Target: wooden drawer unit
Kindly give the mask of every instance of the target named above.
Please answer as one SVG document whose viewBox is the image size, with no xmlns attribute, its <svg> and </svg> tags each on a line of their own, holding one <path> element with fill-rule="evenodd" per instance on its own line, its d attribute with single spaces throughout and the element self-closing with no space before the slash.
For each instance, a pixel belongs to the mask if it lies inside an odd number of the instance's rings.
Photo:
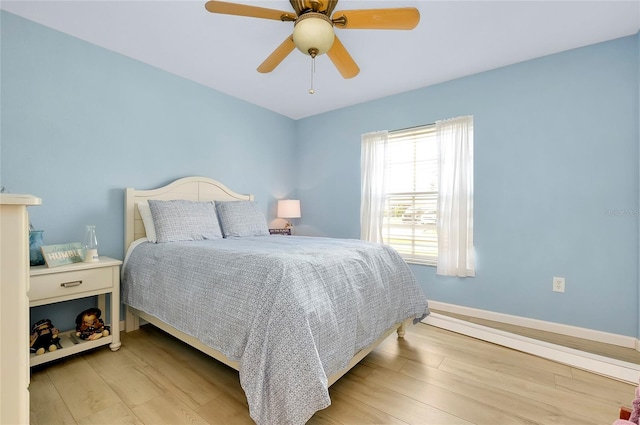
<svg viewBox="0 0 640 425">
<path fill-rule="evenodd" d="M 112 270 L 109 268 L 100 268 L 98 269 L 91 269 L 31 276 L 29 294 L 30 302 L 30 306 L 35 306 L 84 297 L 104 293 L 104 289 L 111 289 L 113 285 L 112 280 Z"/>
<path fill-rule="evenodd" d="M 29 215 L 26 207 L 41 205 L 42 199 L 29 195 L 0 193 L 0 334 L 2 339 L 0 351 L 0 424 L 30 424 L 29 365 L 29 314 L 27 293 L 29 288 Z"/>
<path fill-rule="evenodd" d="M 78 263 L 50 268 L 43 266 L 30 267 L 29 307 L 33 307 L 92 296 L 98 296 L 98 307 L 102 312 L 102 319 L 111 329 L 111 335 L 90 341 L 81 340 L 75 336 L 75 329 L 60 333 L 60 341 L 62 348 L 40 355 L 30 354 L 30 366 L 37 365 L 104 345 L 108 344 L 113 352 L 120 348 L 120 267 L 122 261 L 100 256 L 100 261 L 96 262 Z M 106 311 L 106 295 L 110 296 L 110 310 Z"/>
</svg>

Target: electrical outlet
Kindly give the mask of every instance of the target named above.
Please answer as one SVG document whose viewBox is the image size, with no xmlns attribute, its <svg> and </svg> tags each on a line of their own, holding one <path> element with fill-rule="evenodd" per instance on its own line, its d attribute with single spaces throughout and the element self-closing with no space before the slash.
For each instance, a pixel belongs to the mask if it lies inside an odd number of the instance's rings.
<svg viewBox="0 0 640 425">
<path fill-rule="evenodd" d="M 555 292 L 559 292 L 564 293 L 565 291 L 565 278 L 561 277 L 553 277 L 553 291 Z"/>
</svg>

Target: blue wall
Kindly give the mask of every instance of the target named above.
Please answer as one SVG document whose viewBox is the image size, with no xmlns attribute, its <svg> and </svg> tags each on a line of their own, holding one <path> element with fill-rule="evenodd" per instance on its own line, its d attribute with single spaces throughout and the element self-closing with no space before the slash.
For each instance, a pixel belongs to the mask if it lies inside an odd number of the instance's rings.
<svg viewBox="0 0 640 425">
<path fill-rule="evenodd" d="M 290 119 L 29 21 L 1 11 L 1 103 L 2 119 L 0 161 L 0 183 L 13 193 L 30 193 L 42 198 L 42 206 L 28 208 L 31 221 L 36 228 L 44 230 L 45 245 L 81 241 L 84 234 L 84 224 L 96 224 L 100 254 L 122 259 L 124 247 L 124 187 L 156 188 L 182 176 L 201 175 L 215 178 L 239 193 L 253 193 L 269 219 L 274 219 L 276 198 L 284 197 L 295 189 L 294 150 L 294 122 Z M 54 309 L 32 309 L 32 322 L 47 315 L 59 327 L 68 328 L 86 303 L 77 302 Z"/>
<path fill-rule="evenodd" d="M 534 60 L 308 118 L 297 122 L 299 190 L 307 233 L 359 238 L 360 174 L 360 134 L 376 130 L 391 130 L 431 123 L 435 120 L 470 114 L 474 115 L 475 153 L 475 243 L 477 258 L 477 277 L 465 279 L 437 277 L 433 266 L 411 266 L 431 300 L 628 335 L 638 336 L 638 79 L 638 37 L 632 36 Z M 566 277 L 566 293 L 552 293 L 552 276 Z"/>
<path fill-rule="evenodd" d="M 2 184 L 13 193 L 31 193 L 43 198 L 43 206 L 30 208 L 31 220 L 36 227 L 44 230 L 45 243 L 52 244 L 82 239 L 85 224 L 97 224 L 101 254 L 123 259 L 123 204 L 125 187 L 154 188 L 183 176 L 202 175 L 218 179 L 235 191 L 254 194 L 266 213 L 272 218 L 276 198 L 287 194 L 295 188 L 294 151 L 294 122 L 287 118 L 141 63 L 2 11 L 2 131 L 1 170 Z"/>
<path fill-rule="evenodd" d="M 300 233 L 359 238 L 360 180 L 360 134 L 374 130 L 403 128 L 470 113 L 475 116 L 475 236 L 478 261 L 476 279 L 439 278 L 431 266 L 411 266 L 429 299 L 638 337 L 639 209 L 640 37 L 634 36 L 562 53 L 296 121 L 287 118 L 1 11 L 2 30 L 0 183 L 13 192 L 42 196 L 43 206 L 29 208 L 34 226 L 45 230 L 45 244 L 81 240 L 84 223 L 97 224 L 101 254 L 123 258 L 123 187 L 153 188 L 185 175 L 204 175 L 218 179 L 241 193 L 254 193 L 269 219 L 274 218 L 275 198 L 291 195 L 302 199 L 303 218 L 298 220 Z M 45 312 L 55 322 L 79 313 L 79 307 L 65 305 Z M 552 276 L 565 276 L 567 288 L 563 295 L 551 291 Z"/>
</svg>

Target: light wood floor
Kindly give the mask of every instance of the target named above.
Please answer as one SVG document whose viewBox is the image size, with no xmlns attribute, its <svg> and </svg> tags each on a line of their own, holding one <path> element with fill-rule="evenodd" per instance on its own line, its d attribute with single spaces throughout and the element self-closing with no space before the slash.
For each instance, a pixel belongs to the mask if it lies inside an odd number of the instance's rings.
<svg viewBox="0 0 640 425">
<path fill-rule="evenodd" d="M 393 334 L 359 364 L 330 388 L 332 405 L 314 415 L 308 424 L 473 424 L 502 425 L 519 424 L 608 425 L 617 419 L 619 405 L 630 405 L 634 394 L 633 386 L 423 324 L 409 327 L 404 341 Z M 32 369 L 31 380 L 31 424 L 251 424 L 245 397 L 239 383 L 238 373 L 151 326 L 145 326 L 138 331 L 122 334 L 123 347 L 115 353 L 105 347 Z"/>
</svg>

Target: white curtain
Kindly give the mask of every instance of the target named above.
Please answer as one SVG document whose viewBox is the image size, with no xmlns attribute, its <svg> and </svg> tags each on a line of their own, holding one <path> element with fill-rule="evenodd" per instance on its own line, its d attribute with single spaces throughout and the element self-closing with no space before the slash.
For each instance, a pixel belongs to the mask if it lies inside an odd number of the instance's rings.
<svg viewBox="0 0 640 425">
<path fill-rule="evenodd" d="M 386 187 L 385 180 L 385 165 L 388 135 L 388 131 L 380 131 L 365 134 L 361 136 L 361 211 L 360 215 L 361 221 L 361 239 L 374 242 L 382 242 L 382 234 L 383 216 L 385 199 L 384 195 Z"/>
<path fill-rule="evenodd" d="M 440 181 L 438 203 L 438 218 L 437 222 L 438 238 L 438 251 L 437 274 L 442 275 L 464 277 L 475 277 L 475 263 L 473 241 L 473 116 L 465 116 L 436 122 L 436 135 L 439 143 L 440 159 Z"/>
</svg>

